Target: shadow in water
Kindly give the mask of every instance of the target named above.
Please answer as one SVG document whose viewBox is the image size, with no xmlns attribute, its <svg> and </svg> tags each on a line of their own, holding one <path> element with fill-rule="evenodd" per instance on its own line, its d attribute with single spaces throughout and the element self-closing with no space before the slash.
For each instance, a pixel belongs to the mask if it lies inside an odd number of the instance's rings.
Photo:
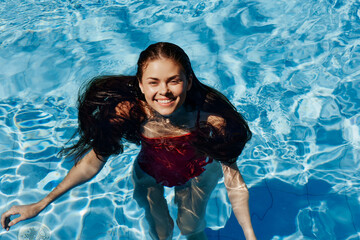
<svg viewBox="0 0 360 240">
<path fill-rule="evenodd" d="M 360 215 L 359 194 L 335 194 L 331 184 L 323 180 L 315 179 L 310 179 L 306 185 L 302 186 L 295 186 L 276 179 L 265 180 L 260 184 L 249 189 L 250 193 L 250 206 L 253 226 L 258 240 L 269 239 L 345 239 L 360 240 Z M 224 228 L 216 231 L 209 229 L 205 229 L 209 240 L 233 240 L 245 239 L 241 228 L 233 213 Z"/>
</svg>

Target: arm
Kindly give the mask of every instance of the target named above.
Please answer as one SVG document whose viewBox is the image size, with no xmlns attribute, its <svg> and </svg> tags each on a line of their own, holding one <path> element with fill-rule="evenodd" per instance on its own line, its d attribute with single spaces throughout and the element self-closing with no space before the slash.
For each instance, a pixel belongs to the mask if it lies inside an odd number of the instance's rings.
<svg viewBox="0 0 360 240">
<path fill-rule="evenodd" d="M 251 222 L 248 200 L 249 200 L 249 193 L 246 185 L 240 173 L 236 163 L 230 164 L 222 163 L 222 167 L 224 175 L 224 181 L 231 204 L 235 215 L 237 219 L 243 230 L 245 236 L 247 240 L 255 240 L 256 238 Z M 225 129 L 226 123 L 225 119 L 218 115 L 210 114 L 207 118 L 207 122 L 218 130 L 220 134 L 225 135 Z"/>
<path fill-rule="evenodd" d="M 83 183 L 91 179 L 103 168 L 104 162 L 99 160 L 93 150 L 92 150 L 87 154 L 74 166 L 73 166 L 64 179 L 56 188 L 43 199 L 36 203 L 28 205 L 18 206 L 14 206 L 6 212 L 1 216 L 1 226 L 7 230 L 14 225 L 20 221 L 37 216 L 43 209 L 59 197 L 74 187 Z M 20 216 L 16 218 L 9 222 L 10 216 L 20 214 Z"/>
<path fill-rule="evenodd" d="M 222 164 L 224 176 L 224 181 L 228 194 L 234 213 L 237 219 L 243 230 L 245 236 L 247 240 L 252 240 L 256 239 L 252 225 L 249 210 L 249 206 L 248 202 L 249 198 L 249 193 L 246 185 L 240 173 L 236 163 L 230 164 L 232 165 Z"/>
</svg>

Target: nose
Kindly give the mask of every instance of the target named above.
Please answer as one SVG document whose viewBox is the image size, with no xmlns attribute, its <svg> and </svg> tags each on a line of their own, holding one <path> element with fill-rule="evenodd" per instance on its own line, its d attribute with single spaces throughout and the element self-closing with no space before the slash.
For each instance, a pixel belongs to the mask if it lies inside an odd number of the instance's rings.
<svg viewBox="0 0 360 240">
<path fill-rule="evenodd" d="M 160 83 L 159 94 L 164 95 L 166 95 L 169 91 L 168 87 L 166 83 L 162 83 L 161 85 Z"/>
</svg>

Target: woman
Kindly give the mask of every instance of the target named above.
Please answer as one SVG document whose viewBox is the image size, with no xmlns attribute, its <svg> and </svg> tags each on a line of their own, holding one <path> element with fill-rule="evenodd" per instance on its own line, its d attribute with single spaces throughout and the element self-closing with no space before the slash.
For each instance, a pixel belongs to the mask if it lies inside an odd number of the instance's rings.
<svg viewBox="0 0 360 240">
<path fill-rule="evenodd" d="M 140 54 L 136 78 L 126 77 L 118 85 L 112 81 L 106 80 L 100 84 L 95 79 L 80 100 L 79 113 L 79 130 L 81 138 L 77 144 L 65 151 L 70 155 L 75 155 L 76 159 L 80 159 L 60 184 L 47 197 L 35 204 L 24 206 L 15 206 L 2 215 L 1 224 L 7 229 L 22 220 L 35 216 L 46 206 L 69 189 L 90 179 L 101 169 L 108 156 L 120 153 L 122 149 L 121 139 L 124 138 L 132 142 L 141 143 L 142 147 L 133 167 L 134 198 L 145 211 L 146 218 L 150 227 L 150 234 L 153 239 L 171 239 L 174 223 L 170 215 L 164 196 L 164 186 L 175 187 L 175 200 L 178 206 L 177 224 L 183 234 L 189 239 L 206 239 L 204 232 L 206 224 L 204 219 L 207 202 L 212 191 L 223 174 L 225 184 L 235 215 L 243 229 L 246 239 L 256 239 L 251 223 L 248 204 L 248 191 L 236 164 L 236 159 L 241 153 L 246 143 L 251 137 L 251 133 L 246 122 L 229 101 L 219 92 L 203 84 L 196 78 L 187 55 L 180 47 L 170 43 L 157 43 L 150 46 Z M 6 226 L 6 219 L 15 214 L 21 214 L 19 218 L 13 220 Z"/>
</svg>

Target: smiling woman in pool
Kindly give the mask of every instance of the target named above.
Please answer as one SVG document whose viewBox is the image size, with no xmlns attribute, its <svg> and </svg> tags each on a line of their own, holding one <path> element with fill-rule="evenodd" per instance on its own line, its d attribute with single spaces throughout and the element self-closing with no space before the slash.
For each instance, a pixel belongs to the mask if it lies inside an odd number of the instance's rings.
<svg viewBox="0 0 360 240">
<path fill-rule="evenodd" d="M 141 142 L 142 148 L 133 166 L 134 198 L 144 210 L 150 227 L 150 234 L 153 239 L 171 239 L 174 223 L 170 216 L 164 194 L 164 186 L 175 187 L 175 200 L 178 207 L 177 224 L 183 234 L 189 239 L 206 239 L 204 232 L 206 224 L 204 217 L 207 203 L 210 195 L 220 178 L 224 175 L 224 180 L 234 212 L 245 233 L 246 239 L 256 239 L 250 220 L 248 202 L 249 194 L 236 164 L 236 160 L 246 143 L 251 137 L 251 133 L 245 121 L 232 105 L 222 94 L 211 88 L 200 83 L 193 71 L 188 57 L 182 49 L 172 43 L 157 43 L 150 46 L 139 55 L 137 77 L 111 77 L 95 79 L 80 99 L 79 112 L 79 130 L 81 138 L 77 144 L 68 149 L 68 153 L 74 155 L 80 160 L 70 171 L 66 177 L 49 195 L 39 202 L 31 205 L 13 207 L 2 215 L 1 222 L 6 229 L 22 220 L 35 216 L 44 208 L 62 194 L 73 187 L 90 179 L 100 171 L 107 157 L 122 151 L 120 140 L 124 138 L 134 142 Z M 5 222 L 14 214 L 22 215 L 13 220 L 6 226 Z"/>
</svg>

